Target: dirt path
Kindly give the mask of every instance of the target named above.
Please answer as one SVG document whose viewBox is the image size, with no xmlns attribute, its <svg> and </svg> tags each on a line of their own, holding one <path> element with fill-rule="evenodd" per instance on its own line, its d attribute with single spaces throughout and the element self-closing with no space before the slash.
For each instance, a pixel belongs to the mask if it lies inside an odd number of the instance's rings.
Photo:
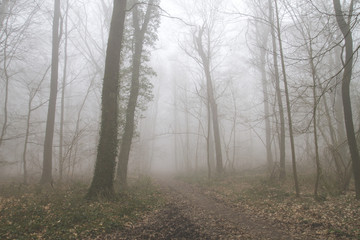
<svg viewBox="0 0 360 240">
<path fill-rule="evenodd" d="M 203 193 L 199 188 L 171 178 L 164 178 L 156 180 L 165 196 L 167 202 L 163 208 L 145 217 L 141 222 L 134 226 L 129 226 L 127 230 L 115 234 L 100 238 L 98 239 L 295 239 L 286 233 L 279 225 L 270 223 L 263 220 L 247 214 L 239 208 L 234 208 L 210 198 Z"/>
</svg>

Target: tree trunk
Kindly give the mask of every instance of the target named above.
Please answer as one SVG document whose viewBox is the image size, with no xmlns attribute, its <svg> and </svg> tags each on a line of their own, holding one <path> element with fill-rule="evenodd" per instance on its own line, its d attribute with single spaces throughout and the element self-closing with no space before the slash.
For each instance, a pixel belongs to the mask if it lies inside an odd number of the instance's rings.
<svg viewBox="0 0 360 240">
<path fill-rule="evenodd" d="M 271 146 L 271 134 L 270 115 L 268 86 L 266 74 L 266 48 L 268 40 L 268 37 L 269 31 L 266 30 L 265 32 L 258 29 L 258 27 L 256 24 L 256 31 L 258 35 L 258 38 L 264 38 L 258 41 L 258 42 L 260 50 L 260 64 L 261 80 L 264 99 L 264 108 L 265 122 L 266 148 L 266 152 L 268 167 L 268 172 L 271 173 L 273 166 L 273 160 Z"/>
<path fill-rule="evenodd" d="M 292 157 L 292 161 L 293 173 L 296 196 L 298 197 L 300 196 L 300 192 L 297 175 L 296 163 L 296 159 L 295 148 L 293 132 L 292 123 L 291 108 L 288 89 L 288 85 L 286 71 L 283 52 L 281 34 L 279 15 L 278 9 L 277 0 L 275 0 L 276 21 L 278 34 L 279 47 L 282 70 L 283 74 L 284 86 L 286 101 L 287 110 L 290 140 L 291 149 Z"/>
<path fill-rule="evenodd" d="M 196 45 L 199 56 L 200 55 L 205 74 L 206 80 L 208 99 L 210 107 L 214 134 L 215 147 L 216 155 L 216 169 L 218 174 L 221 174 L 223 171 L 222 152 L 221 147 L 221 143 L 219 125 L 218 113 L 216 100 L 214 94 L 212 79 L 210 71 L 210 61 L 209 57 L 205 53 L 203 48 L 202 37 L 204 28 L 200 28 L 198 37 L 196 35 Z"/>
<path fill-rule="evenodd" d="M 173 87 L 174 105 L 174 110 L 173 114 L 174 120 L 174 128 L 173 130 L 175 134 L 173 136 L 174 140 L 173 138 L 174 143 L 173 141 L 174 158 L 175 168 L 176 171 L 179 170 L 178 157 L 178 153 L 177 148 L 178 144 L 177 139 L 177 117 L 178 119 L 177 112 L 177 92 L 176 87 L 177 89 L 176 82 L 176 78 L 174 78 L 173 83 Z"/>
<path fill-rule="evenodd" d="M 271 30 L 273 50 L 274 71 L 275 77 L 276 94 L 278 106 L 279 113 L 280 129 L 279 143 L 280 161 L 280 172 L 279 176 L 280 180 L 284 180 L 286 176 L 285 163 L 285 122 L 283 106 L 282 97 L 280 86 L 280 80 L 278 63 L 277 54 L 276 33 L 273 9 L 272 2 L 273 1 L 269 0 L 269 19 L 271 26 Z"/>
<path fill-rule="evenodd" d="M 349 148 L 352 161 L 352 165 L 355 183 L 356 199 L 360 199 L 360 159 L 354 130 L 354 126 L 352 116 L 352 111 L 350 93 L 350 84 L 352 76 L 353 58 L 353 45 L 352 32 L 350 27 L 350 23 L 353 7 L 353 1 L 351 1 L 350 9 L 349 14 L 349 19 L 348 24 L 345 20 L 341 7 L 339 0 L 333 0 L 334 9 L 336 14 L 336 19 L 339 27 L 344 37 L 345 41 L 345 63 L 342 82 L 342 96 L 344 112 L 345 126 Z"/>
<path fill-rule="evenodd" d="M 139 80 L 140 75 L 141 59 L 143 49 L 143 45 L 145 36 L 151 16 L 153 6 L 153 0 L 150 0 L 147 8 L 145 16 L 144 21 L 140 28 L 139 21 L 139 13 L 137 3 L 136 1 L 133 10 L 134 37 L 135 43 L 135 51 L 133 57 L 131 86 L 130 91 L 130 95 L 126 111 L 126 120 L 125 125 L 119 156 L 119 161 L 117 169 L 117 177 L 119 182 L 122 187 L 127 187 L 127 177 L 129 156 L 135 127 L 135 113 L 139 92 L 140 84 Z"/>
<path fill-rule="evenodd" d="M 62 84 L 61 101 L 60 122 L 59 144 L 59 181 L 61 182 L 63 177 L 64 163 L 65 160 L 63 156 L 63 133 L 64 121 L 64 117 L 65 109 L 64 111 L 65 101 L 65 96 L 66 84 L 67 72 L 68 52 L 67 53 L 68 47 L 68 18 L 69 4 L 69 0 L 66 1 L 65 21 L 64 38 L 65 39 L 64 46 L 64 62 L 63 75 Z"/>
<path fill-rule="evenodd" d="M 47 117 L 45 137 L 44 145 L 43 160 L 43 165 L 42 174 L 40 182 L 42 184 L 48 184 L 52 182 L 52 168 L 53 140 L 55 119 L 56 105 L 57 94 L 58 76 L 59 54 L 59 44 L 60 40 L 59 33 L 60 7 L 60 0 L 54 0 L 54 16 L 53 20 L 52 43 L 52 54 L 51 73 L 50 94 Z"/>
<path fill-rule="evenodd" d="M 314 62 L 312 43 L 312 37 L 309 32 L 309 38 L 308 36 L 309 42 L 308 51 L 311 70 L 313 83 L 312 89 L 313 93 L 313 133 L 315 148 L 315 153 L 316 173 L 316 177 L 314 189 L 314 194 L 315 198 L 318 197 L 318 189 L 321 176 L 321 168 L 319 154 L 318 140 L 317 127 L 317 107 L 318 101 L 317 92 L 316 88 L 317 84 L 316 78 L 317 80 L 316 68 Z"/>
<path fill-rule="evenodd" d="M 185 111 L 185 125 L 186 129 L 185 138 L 185 156 L 186 154 L 185 163 L 185 169 L 187 173 L 190 173 L 191 171 L 190 152 L 190 138 L 189 119 L 189 114 L 188 97 L 187 93 L 188 93 L 187 85 L 185 85 L 184 93 Z"/>
<path fill-rule="evenodd" d="M 211 140 L 210 142 L 211 126 L 211 113 L 209 101 L 208 99 L 206 103 L 207 111 L 207 135 L 206 139 L 207 147 L 207 157 L 208 175 L 208 179 L 212 178 L 211 177 L 211 157 L 210 146 Z"/>
<path fill-rule="evenodd" d="M 105 65 L 105 69 L 102 93 L 102 111 L 100 137 L 99 142 L 93 180 L 87 194 L 87 198 L 94 198 L 98 196 L 112 197 L 114 193 L 113 185 L 114 181 L 115 161 L 117 153 L 118 110 L 119 88 L 119 79 L 120 55 L 122 44 L 122 37 L 124 29 L 124 25 L 126 6 L 126 0 L 114 0 L 114 4 L 108 42 Z"/>
</svg>

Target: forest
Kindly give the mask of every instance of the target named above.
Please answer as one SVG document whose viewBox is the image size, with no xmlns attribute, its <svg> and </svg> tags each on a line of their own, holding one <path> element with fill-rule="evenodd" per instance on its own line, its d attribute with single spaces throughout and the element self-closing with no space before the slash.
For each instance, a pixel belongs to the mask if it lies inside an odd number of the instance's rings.
<svg viewBox="0 0 360 240">
<path fill-rule="evenodd" d="M 360 67 L 359 62 L 360 36 L 360 1 L 352 0 L 118 0 L 0 0 L 0 239 L 360 239 Z"/>
</svg>

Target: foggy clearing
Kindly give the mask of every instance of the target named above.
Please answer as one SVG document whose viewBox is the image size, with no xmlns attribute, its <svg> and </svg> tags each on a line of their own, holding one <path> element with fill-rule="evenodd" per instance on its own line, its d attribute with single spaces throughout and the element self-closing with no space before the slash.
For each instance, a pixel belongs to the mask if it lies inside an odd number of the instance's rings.
<svg viewBox="0 0 360 240">
<path fill-rule="evenodd" d="M 0 0 L 0 239 L 360 239 L 360 85 L 359 51 L 360 47 L 360 1 L 349 0 L 136 0 Z"/>
</svg>

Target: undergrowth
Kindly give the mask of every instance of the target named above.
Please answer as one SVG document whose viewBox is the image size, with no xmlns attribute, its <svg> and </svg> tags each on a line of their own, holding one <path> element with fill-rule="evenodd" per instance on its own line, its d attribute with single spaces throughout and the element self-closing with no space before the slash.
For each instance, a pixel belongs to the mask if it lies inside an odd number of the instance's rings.
<svg viewBox="0 0 360 240">
<path fill-rule="evenodd" d="M 98 201 L 88 201 L 83 198 L 86 193 L 87 186 L 83 184 L 75 184 L 44 190 L 35 185 L 31 186 L 24 186 L 13 184 L 9 184 L 0 186 L 0 239 L 78 239 L 91 238 L 103 234 L 115 232 L 124 228 L 124 226 L 131 224 L 142 215 L 159 205 L 161 201 L 160 194 L 148 178 L 143 178 L 132 183 L 127 191 L 119 193 L 115 200 L 109 201 L 99 199 Z"/>
</svg>

